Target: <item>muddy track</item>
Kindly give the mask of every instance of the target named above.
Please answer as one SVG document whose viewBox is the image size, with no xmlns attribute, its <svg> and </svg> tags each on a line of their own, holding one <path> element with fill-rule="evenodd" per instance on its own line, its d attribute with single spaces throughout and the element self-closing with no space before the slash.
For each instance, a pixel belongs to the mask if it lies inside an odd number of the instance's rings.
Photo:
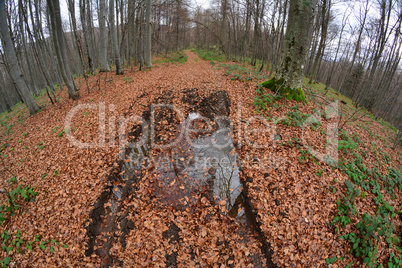
<svg viewBox="0 0 402 268">
<path fill-rule="evenodd" d="M 266 259 L 266 263 L 268 268 L 277 268 L 278 266 L 273 263 L 272 258 L 273 252 L 270 245 L 261 229 L 261 224 L 258 218 L 257 212 L 255 210 L 250 197 L 249 196 L 249 191 L 248 182 L 252 181 L 252 177 L 249 177 L 245 180 L 241 180 L 243 187 L 242 195 L 244 204 L 245 212 L 247 215 L 248 223 L 251 229 L 253 230 L 261 244 L 261 249 Z"/>
<path fill-rule="evenodd" d="M 109 252 L 114 242 L 118 241 L 124 249 L 126 245 L 125 238 L 129 232 L 135 228 L 134 224 L 126 218 L 133 211 L 129 208 L 124 207 L 124 201 L 136 192 L 138 182 L 142 176 L 142 167 L 134 168 L 128 161 L 122 160 L 118 162 L 118 168 L 113 169 L 108 178 L 108 184 L 96 202 L 90 214 L 91 221 L 87 228 L 87 234 L 89 241 L 86 256 L 96 254 L 100 257 L 103 268 L 112 265 L 124 265 L 118 261 L 113 259 Z M 196 113 L 212 121 L 212 134 L 216 133 L 230 126 L 229 117 L 231 102 L 227 92 L 222 90 L 213 92 L 204 98 L 199 97 L 197 89 L 185 89 L 181 101 L 190 107 L 185 113 Z M 227 198 L 229 215 L 237 219 L 237 212 L 240 202 L 244 210 L 247 228 L 243 235 L 247 236 L 250 231 L 260 241 L 262 254 L 266 260 L 261 262 L 256 255 L 256 266 L 262 263 L 266 263 L 267 267 L 276 267 L 272 261 L 272 251 L 261 230 L 257 215 L 254 209 L 248 193 L 247 181 L 234 176 L 238 176 L 238 169 L 233 176 L 233 166 L 230 174 L 230 180 L 238 180 L 238 186 L 242 185 L 244 189 L 235 196 Z M 150 119 L 156 120 L 155 137 L 156 142 L 163 141 L 163 133 L 170 132 L 157 124 L 164 121 L 170 127 L 177 125 L 177 121 L 171 111 L 163 107 L 158 113 L 152 114 L 153 107 L 149 104 L 149 109 L 144 112 L 142 116 L 149 123 Z M 219 175 L 224 176 L 223 167 L 217 167 L 208 169 L 208 173 L 200 177 L 201 185 L 209 190 L 200 192 L 214 204 L 214 197 L 220 184 Z M 163 237 L 172 245 L 180 244 L 180 236 L 181 230 L 173 221 L 168 224 L 168 230 L 163 233 Z M 161 104 L 172 104 L 173 92 L 167 91 L 165 95 L 157 96 L 152 103 Z M 142 160 L 148 158 L 148 154 L 132 148 L 126 150 L 125 155 L 130 159 L 134 155 L 138 158 L 139 154 Z M 177 267 L 177 251 L 166 255 L 166 267 Z M 139 137 L 144 134 L 138 125 L 133 127 L 131 131 L 132 141 L 138 141 Z M 171 175 L 177 178 L 184 177 L 184 168 L 175 164 Z M 234 167 L 239 166 L 237 154 L 233 155 Z M 227 149 L 234 153 L 235 149 L 232 143 Z M 204 154 L 209 152 L 195 150 L 196 155 L 200 153 Z M 221 151 L 213 151 L 208 154 L 217 155 Z M 182 209 L 182 205 L 176 205 L 175 209 Z M 194 171 L 191 176 L 201 176 Z M 174 196 L 173 199 L 179 199 L 184 196 Z M 145 146 L 145 151 L 149 151 L 149 146 Z M 168 200 L 174 202 L 172 198 L 164 197 Z M 177 156 L 182 159 L 188 155 Z M 160 194 L 166 194 L 165 188 Z M 231 183 L 227 188 L 233 188 Z M 180 151 L 190 151 L 181 149 Z M 169 176 L 164 179 L 169 180 Z"/>
<path fill-rule="evenodd" d="M 90 216 L 91 221 L 87 228 L 87 236 L 89 237 L 89 241 L 87 249 L 85 253 L 87 257 L 96 254 L 101 258 L 103 267 L 109 267 L 113 261 L 109 253 L 111 247 L 114 241 L 118 240 L 125 248 L 125 238 L 130 230 L 134 229 L 133 223 L 127 219 L 127 214 L 122 213 L 123 203 L 129 196 L 130 194 L 135 192 L 135 187 L 139 178 L 137 174 L 133 175 L 126 180 L 125 186 L 118 189 L 120 193 L 117 197 L 114 184 L 118 173 L 115 169 L 109 177 L 110 179 L 111 185 L 105 187 L 105 189 L 94 205 L 94 209 L 91 211 Z M 116 202 L 116 205 L 112 204 L 113 208 L 106 205 L 112 202 Z M 115 234 L 118 229 L 122 233 L 119 235 Z"/>
</svg>

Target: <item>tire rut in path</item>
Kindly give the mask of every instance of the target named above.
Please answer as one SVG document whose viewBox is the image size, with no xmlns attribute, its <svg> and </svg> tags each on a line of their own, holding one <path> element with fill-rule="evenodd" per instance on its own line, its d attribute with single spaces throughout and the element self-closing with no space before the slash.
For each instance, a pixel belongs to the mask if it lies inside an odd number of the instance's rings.
<svg viewBox="0 0 402 268">
<path fill-rule="evenodd" d="M 136 185 L 141 178 L 141 168 L 129 170 L 134 167 L 123 160 L 119 161 L 118 168 L 113 170 L 108 179 L 110 183 L 105 189 L 96 202 L 93 209 L 90 214 L 91 221 L 87 228 L 87 234 L 89 238 L 89 243 L 86 252 L 87 257 L 96 254 L 101 258 L 103 268 L 119 262 L 111 257 L 109 252 L 111 247 L 114 242 L 119 241 L 125 249 L 125 236 L 134 228 L 134 224 L 127 220 L 126 216 L 130 209 L 125 209 L 124 214 L 122 210 L 124 200 L 136 191 Z M 191 103 L 192 107 L 191 111 L 196 112 L 214 122 L 213 128 L 215 132 L 221 130 L 223 125 L 227 127 L 230 122 L 223 120 L 217 120 L 218 117 L 225 117 L 229 116 L 230 110 L 230 98 L 226 91 L 216 91 L 201 99 L 198 95 L 196 90 L 185 90 L 186 94 L 191 95 L 188 99 Z M 272 251 L 262 232 L 254 210 L 248 194 L 248 189 L 246 181 L 242 180 L 238 177 L 236 178 L 243 186 L 243 190 L 239 193 L 240 199 L 243 205 L 246 218 L 246 223 L 248 227 L 261 244 L 261 251 L 266 260 L 264 261 L 268 267 L 276 267 L 272 261 Z M 163 233 L 164 238 L 171 244 L 175 244 L 180 243 L 180 229 L 174 222 L 170 222 L 168 230 Z M 209 178 L 197 178 L 197 180 L 205 181 L 210 188 L 209 200 L 213 195 L 215 186 L 219 184 L 216 176 L 217 170 L 208 170 Z M 166 254 L 166 265 L 169 267 L 177 267 L 177 251 L 170 254 Z M 164 111 L 159 116 L 153 117 L 160 121 L 166 121 L 174 125 L 175 121 L 170 116 L 168 112 Z M 171 103 L 171 94 L 165 94 L 155 99 L 153 103 L 162 103 L 166 102 Z M 138 139 L 143 133 L 136 128 L 133 128 L 134 139 Z M 145 160 L 147 156 L 144 152 L 149 150 L 149 147 L 144 150 L 138 150 L 134 152 L 140 155 Z M 150 117 L 150 110 L 144 112 L 143 116 L 147 121 Z M 235 154 L 235 163 L 236 169 L 239 161 Z M 122 235 L 115 235 L 118 229 Z M 133 153 L 133 149 L 125 153 L 127 154 Z M 242 235 L 247 236 L 248 231 L 245 231 Z M 256 263 L 262 263 L 262 260 L 256 260 Z M 122 170 L 125 170 L 124 175 L 120 175 Z M 174 169 L 176 173 L 183 171 Z M 115 181 L 121 186 L 115 186 Z M 235 195 L 233 199 L 240 200 Z M 234 149 L 232 142 L 230 147 Z M 186 102 L 185 97 L 181 100 Z M 228 206 L 228 211 L 232 208 Z M 214 181 L 211 185 L 211 179 Z M 235 204 L 229 201 L 234 206 Z"/>
</svg>

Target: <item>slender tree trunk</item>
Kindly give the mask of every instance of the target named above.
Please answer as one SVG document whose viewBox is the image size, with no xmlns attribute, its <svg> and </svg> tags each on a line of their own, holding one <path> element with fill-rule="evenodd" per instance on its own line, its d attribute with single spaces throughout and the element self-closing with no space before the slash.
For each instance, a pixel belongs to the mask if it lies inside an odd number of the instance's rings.
<svg viewBox="0 0 402 268">
<path fill-rule="evenodd" d="M 19 25 L 21 34 L 20 35 L 22 39 L 22 45 L 28 68 L 28 71 L 30 79 L 30 85 L 33 89 L 33 90 L 36 94 L 40 93 L 36 82 L 34 72 L 33 74 L 34 69 L 28 53 L 28 44 L 26 41 L 25 31 L 24 24 L 23 15 L 26 11 L 24 9 L 23 4 L 21 0 L 18 1 L 19 11 Z"/>
<path fill-rule="evenodd" d="M 17 89 L 19 94 L 28 108 L 30 114 L 34 114 L 40 110 L 39 106 L 36 103 L 23 77 L 17 58 L 11 38 L 9 30 L 7 23 L 7 15 L 5 7 L 5 0 L 0 0 L 0 33 L 5 54 L 7 60 L 8 68 L 9 73 Z"/>
<path fill-rule="evenodd" d="M 377 38 L 375 46 L 376 50 L 373 55 L 372 62 L 370 70 L 368 77 L 363 84 L 365 89 L 365 94 L 361 94 L 358 98 L 358 102 L 367 109 L 371 110 L 377 96 L 377 93 L 374 89 L 374 77 L 376 72 L 388 38 L 390 34 L 387 34 L 390 21 L 392 5 L 392 0 L 380 0 L 381 10 L 381 18 L 379 22 L 379 29 Z"/>
<path fill-rule="evenodd" d="M 57 102 L 57 99 L 55 94 L 55 90 L 49 71 L 46 66 L 47 65 L 44 60 L 44 56 L 41 53 L 40 42 L 40 38 L 38 38 L 36 33 L 32 34 L 29 24 L 28 19 L 28 12 L 23 12 L 23 16 L 25 23 L 26 30 L 27 30 L 30 42 L 32 44 L 32 48 L 34 56 L 42 73 L 47 85 L 46 89 L 49 98 L 52 103 Z M 34 17 L 32 9 L 31 1 L 28 1 L 28 7 L 29 9 L 31 22 L 34 29 L 38 26 L 35 25 Z M 52 98 L 49 93 L 48 87 L 50 87 L 50 92 L 53 96 L 54 100 Z M 21 1 L 23 0 L 18 0 Z M 36 43 L 35 41 L 36 38 Z"/>
<path fill-rule="evenodd" d="M 369 8 L 369 1 L 367 0 L 366 3 L 365 9 L 362 21 L 361 22 L 358 37 L 352 59 L 350 69 L 349 67 L 349 72 L 351 72 L 354 66 L 357 55 L 360 50 L 361 42 L 361 40 L 367 17 Z"/>
<path fill-rule="evenodd" d="M 86 4 L 86 0 L 81 0 L 79 1 L 80 9 L 80 18 L 82 27 L 82 31 L 84 38 L 87 55 L 88 67 L 91 72 L 94 73 L 94 68 L 92 52 L 93 47 L 90 43 L 90 37 L 89 30 L 87 26 L 87 16 L 86 9 L 89 8 Z"/>
<path fill-rule="evenodd" d="M 7 94 L 6 95 L 1 84 L 0 85 L 0 97 L 1 103 L 4 103 L 7 111 L 11 111 L 11 107 Z"/>
<path fill-rule="evenodd" d="M 314 82 L 317 70 L 318 67 L 324 53 L 325 48 L 327 39 L 327 35 L 329 22 L 331 5 L 331 0 L 327 1 L 328 0 L 323 0 L 323 3 L 321 17 L 322 22 L 321 27 L 321 33 L 319 45 L 316 57 L 314 61 L 313 68 L 310 79 L 310 83 Z"/>
<path fill-rule="evenodd" d="M 333 78 L 336 65 L 338 65 L 338 56 L 341 44 L 343 34 L 346 23 L 345 22 L 345 14 L 342 21 L 342 26 L 341 28 L 339 37 L 336 51 L 334 60 L 332 64 L 331 69 L 328 76 L 325 85 L 326 83 L 326 93 L 328 90 L 328 88 L 332 86 L 332 78 Z"/>
<path fill-rule="evenodd" d="M 99 22 L 99 29 L 100 57 L 100 71 L 103 72 L 109 71 L 109 68 L 107 58 L 107 50 L 106 29 L 105 25 L 106 9 L 106 0 L 99 0 L 99 16 L 98 14 Z"/>
<path fill-rule="evenodd" d="M 87 6 L 86 10 L 87 14 L 86 16 L 87 22 L 87 30 L 88 34 L 89 44 L 91 48 L 92 71 L 94 74 L 98 61 L 97 63 L 97 58 L 96 56 L 99 49 L 96 42 L 95 43 L 94 33 L 94 29 L 92 11 L 92 1 L 88 0 L 87 1 Z"/>
<path fill-rule="evenodd" d="M 109 19 L 110 33 L 112 42 L 112 46 L 114 50 L 114 55 L 116 67 L 116 75 L 120 75 L 124 74 L 124 71 L 121 62 L 120 53 L 118 44 L 116 28 L 115 23 L 115 13 L 114 0 L 110 0 L 109 3 Z"/>
<path fill-rule="evenodd" d="M 145 53 L 145 67 L 150 67 L 152 66 L 151 57 L 151 34 L 152 36 L 151 29 L 151 0 L 146 0 L 146 30 L 145 28 L 146 34 Z"/>
<path fill-rule="evenodd" d="M 68 0 L 67 2 L 71 20 L 72 27 L 74 35 L 75 41 L 76 39 L 76 44 L 79 55 L 83 73 L 84 73 L 84 76 L 86 76 L 88 71 L 85 60 L 84 59 L 84 52 L 82 48 L 80 35 L 79 37 L 78 33 L 77 26 L 75 15 L 75 1 L 73 0 Z"/>
<path fill-rule="evenodd" d="M 65 47 L 65 41 L 63 32 L 62 28 L 60 10 L 59 0 L 47 0 L 48 9 L 50 17 L 51 22 L 52 34 L 53 39 L 57 58 L 63 79 L 66 84 L 68 89 L 69 97 L 73 99 L 77 99 L 79 97 L 77 93 L 77 88 L 71 72 L 66 54 Z"/>
</svg>

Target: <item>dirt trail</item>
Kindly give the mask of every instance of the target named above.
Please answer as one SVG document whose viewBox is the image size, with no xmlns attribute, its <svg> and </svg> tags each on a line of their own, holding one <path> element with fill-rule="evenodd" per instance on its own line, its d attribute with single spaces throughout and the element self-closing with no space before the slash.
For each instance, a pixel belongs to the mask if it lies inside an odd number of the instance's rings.
<svg viewBox="0 0 402 268">
<path fill-rule="evenodd" d="M 326 267 L 326 258 L 345 256 L 340 266 L 354 261 L 348 241 L 340 240 L 329 223 L 337 212 L 336 199 L 342 200 L 344 191 L 343 183 L 349 178 L 342 171 L 303 155 L 303 146 L 299 143 L 304 138 L 315 149 L 325 152 L 326 137 L 320 132 L 284 124 L 275 124 L 276 132 L 257 120 L 246 121 L 257 115 L 253 102 L 256 92 L 256 81 L 233 80 L 220 69 L 201 59 L 194 53 L 187 50 L 188 60 L 185 64 L 163 64 L 139 71 L 127 70 L 121 77 L 111 73 L 96 74 L 89 79 L 89 94 L 82 78 L 76 80 L 81 90 L 78 101 L 69 100 L 66 91 L 58 92 L 61 101 L 52 107 L 48 102 L 45 110 L 13 126 L 4 160 L 10 171 L 17 175 L 19 184 L 35 187 L 38 194 L 35 202 L 30 202 L 5 225 L 0 229 L 14 235 L 20 230 L 23 241 L 32 241 L 36 235 L 41 235 L 41 241 L 57 241 L 61 245 L 50 242 L 44 251 L 36 241 L 31 251 L 11 252 L 12 261 L 16 266 L 27 267 L 34 263 L 36 267 L 77 267 L 106 265 L 132 267 L 146 266 L 151 267 L 211 267 L 217 264 L 223 264 L 229 267 L 264 266 L 270 251 L 265 242 L 269 242 L 273 250 L 273 262 L 281 267 Z M 185 185 L 178 179 L 183 177 L 178 166 L 170 173 L 173 180 L 160 181 L 155 167 L 149 166 L 129 182 L 116 180 L 120 176 L 126 176 L 121 169 L 119 139 L 116 138 L 119 120 L 135 115 L 149 119 L 149 108 L 152 103 L 169 103 L 187 115 L 195 107 L 194 111 L 207 114 L 222 109 L 211 96 L 219 91 L 227 92 L 229 104 L 229 117 L 233 125 L 231 139 L 241 162 L 239 166 L 248 200 L 245 204 L 255 220 L 252 224 L 261 229 L 246 236 L 241 223 L 225 214 L 223 203 L 213 201 L 207 192 L 194 192 L 192 200 L 186 200 L 187 195 L 179 195 L 179 207 L 170 206 L 161 198 L 165 184 L 179 193 Z M 269 118 L 285 118 L 296 107 L 299 114 L 314 114 L 314 103 L 301 104 L 278 99 L 269 112 Z M 99 117 L 105 111 L 105 145 L 87 148 L 76 147 L 62 131 L 68 127 L 76 139 L 84 143 L 98 142 L 100 128 Z M 161 119 L 159 143 L 175 136 L 175 132 L 163 125 L 175 124 L 174 116 L 166 117 L 167 113 Z M 90 239 L 87 231 L 94 218 L 112 228 L 102 237 L 95 231 Z M 383 151 L 389 153 L 391 164 L 398 163 L 398 153 L 383 145 Z M 83 104 L 88 106 L 76 112 L 69 127 L 65 125 L 66 116 Z M 103 202 L 121 186 L 126 186 L 114 202 Z M 360 132 L 367 146 L 376 141 L 376 136 Z M 184 146 L 177 146 L 172 152 L 178 151 L 179 160 L 188 156 Z M 125 129 L 134 137 L 139 134 L 132 121 Z M 380 134 L 382 126 L 374 120 L 370 123 L 376 134 Z M 245 133 L 247 128 L 264 128 L 267 132 Z M 396 200 L 387 200 L 395 208 L 402 200 L 398 194 Z M 94 205 L 104 213 L 92 218 Z M 164 151 L 150 150 L 150 156 L 160 156 Z M 102 252 L 100 239 L 105 239 L 107 249 Z M 108 217 L 110 207 L 117 208 L 112 218 Z M 367 209 L 370 203 L 359 202 L 358 207 Z M 344 127 L 350 133 L 356 131 L 352 125 Z M 99 251 L 110 257 L 106 260 L 98 256 Z M 213 104 L 204 110 L 199 108 L 208 103 Z M 322 128 L 326 129 L 328 122 L 322 121 Z M 3 250 L 0 259 L 9 255 Z M 2 187 L 8 187 L 5 177 Z M 188 206 L 180 206 L 181 202 L 187 202 Z M 379 168 L 386 171 L 387 164 Z M 114 224 L 108 225 L 107 218 Z M 384 260 L 388 255 L 381 253 Z M 355 262 L 356 268 L 362 263 Z M 214 170 L 206 170 L 213 174 Z"/>
<path fill-rule="evenodd" d="M 55 240 L 69 247 L 54 246 L 56 254 L 49 252 L 49 247 L 44 251 L 37 246 L 23 254 L 13 254 L 12 261 L 23 266 L 33 263 L 37 266 L 83 266 L 87 263 L 99 264 L 101 260 L 97 255 L 85 256 L 88 240 L 86 229 L 93 205 L 104 190 L 105 185 L 113 186 L 108 179 L 108 175 L 115 164 L 119 154 L 118 146 L 108 146 L 84 149 L 74 146 L 65 135 L 58 136 L 58 132 L 65 128 L 64 120 L 74 107 L 81 104 L 93 105 L 88 109 L 79 110 L 73 118 L 71 127 L 74 137 L 81 142 L 93 142 L 97 140 L 99 128 L 98 110 L 104 103 L 107 132 L 109 128 L 109 118 L 127 115 L 141 115 L 154 98 L 167 92 L 178 92 L 186 88 L 198 88 L 201 98 L 219 89 L 227 89 L 232 100 L 231 115 L 235 118 L 238 99 L 250 103 L 244 98 L 246 91 L 253 92 L 253 85 L 234 83 L 222 75 L 222 71 L 213 69 L 209 63 L 200 59 L 193 52 L 186 52 L 188 56 L 188 63 L 177 65 L 168 64 L 139 72 L 127 71 L 122 77 L 109 73 L 90 77 L 91 90 L 89 94 L 82 80 L 77 81 L 80 88 L 80 99 L 76 101 L 69 100 L 65 91 L 59 93 L 61 101 L 54 106 L 48 105 L 46 111 L 28 119 L 24 122 L 14 126 L 13 131 L 18 138 L 10 141 L 10 148 L 14 148 L 4 160 L 24 184 L 35 186 L 39 194 L 34 202 L 26 204 L 26 211 L 13 217 L 13 224 L 3 227 L 11 233 L 16 233 L 19 229 L 27 241 L 40 234 L 43 240 Z M 204 198 L 200 204 L 205 209 L 195 208 L 191 213 L 185 211 L 176 215 L 165 208 L 156 208 L 150 203 L 135 199 L 129 204 L 135 208 L 140 207 L 140 213 L 135 214 L 131 220 L 136 224 L 134 233 L 128 234 L 126 242 L 128 251 L 121 256 L 118 249 L 122 244 L 114 244 L 111 251 L 122 262 L 137 259 L 137 264 L 164 265 L 166 260 L 166 251 L 170 257 L 173 251 L 178 253 L 176 262 L 183 267 L 195 263 L 208 263 L 225 262 L 229 265 L 241 265 L 250 262 L 250 251 L 258 252 L 258 244 L 234 243 L 241 238 L 236 232 L 237 228 L 231 219 L 213 211 L 217 208 L 204 204 Z M 178 245 L 165 238 L 166 228 L 178 219 L 182 224 L 177 225 L 185 236 L 186 244 Z M 149 196 L 146 180 L 143 185 L 139 185 L 139 196 Z M 106 132 L 106 145 L 112 142 Z M 101 91 L 97 90 L 100 81 Z M 229 227 L 221 229 L 221 225 Z M 18 161 L 22 156 L 24 161 Z"/>
<path fill-rule="evenodd" d="M 125 265 L 137 266 L 152 258 L 153 265 L 164 263 L 168 266 L 179 267 L 211 265 L 217 263 L 228 265 L 245 265 L 274 267 L 271 258 L 270 247 L 256 222 L 256 215 L 245 190 L 242 194 L 238 167 L 240 163 L 231 139 L 230 120 L 221 118 L 230 115 L 231 100 L 227 91 L 218 89 L 225 80 L 217 71 L 212 69 L 189 52 L 189 62 L 179 67 L 186 68 L 186 72 L 179 75 L 178 80 L 190 75 L 193 81 L 192 88 L 167 89 L 159 93 L 153 92 L 153 99 L 147 101 L 148 108 L 141 115 L 149 123 L 155 123 L 155 132 L 152 138 L 148 137 L 148 131 L 139 125 L 135 125 L 130 133 L 135 142 L 146 136 L 147 141 L 143 146 L 125 150 L 126 159 L 119 163 L 119 168 L 109 176 L 109 180 L 114 186 L 108 186 L 98 200 L 91 214 L 91 224 L 87 227 L 90 245 L 85 255 L 90 256 L 94 254 L 99 255 L 102 266 Z M 180 138 L 185 128 L 190 130 L 189 121 L 204 134 Z M 151 115 L 155 104 L 173 104 L 175 110 L 169 107 L 155 108 L 155 115 Z M 171 147 L 160 149 L 153 146 L 160 144 L 166 145 L 173 140 L 179 143 Z M 143 220 L 151 213 L 150 220 L 158 227 L 148 230 L 148 222 Z M 180 112 L 186 118 L 192 114 L 193 120 L 184 122 L 178 116 Z M 194 86 L 200 78 L 206 86 Z M 145 239 L 150 243 L 145 245 L 137 242 Z M 146 204 L 148 211 L 142 206 L 138 208 L 138 203 Z M 220 229 L 211 229 L 211 225 L 220 225 Z M 137 101 L 132 106 L 132 114 L 135 110 Z M 132 254 L 141 255 L 136 260 Z M 210 82 L 204 79 L 213 76 Z M 155 254 L 155 250 L 159 250 L 159 254 Z"/>
</svg>

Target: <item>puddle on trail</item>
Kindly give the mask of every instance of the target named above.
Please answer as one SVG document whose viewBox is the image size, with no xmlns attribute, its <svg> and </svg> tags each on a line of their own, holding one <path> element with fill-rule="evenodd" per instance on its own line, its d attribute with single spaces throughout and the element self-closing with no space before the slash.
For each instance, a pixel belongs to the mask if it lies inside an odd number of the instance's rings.
<svg viewBox="0 0 402 268">
<path fill-rule="evenodd" d="M 253 233 L 262 245 L 261 249 L 267 260 L 262 261 L 256 254 L 255 263 L 265 263 L 272 268 L 270 257 L 269 245 L 264 240 L 263 236 L 255 219 L 255 215 L 243 187 L 243 183 L 240 179 L 239 159 L 231 138 L 232 126 L 224 119 L 214 120 L 213 124 L 203 124 L 209 119 L 194 111 L 188 113 L 184 126 L 188 131 L 189 135 L 180 135 L 175 145 L 168 148 L 151 148 L 149 142 L 141 146 L 136 144 L 123 150 L 119 168 L 112 173 L 109 179 L 110 183 L 95 204 L 90 216 L 92 221 L 87 228 L 89 243 L 86 255 L 98 254 L 102 260 L 104 266 L 110 266 L 113 262 L 109 253 L 113 240 L 119 239 L 125 248 L 125 236 L 133 227 L 133 223 L 126 220 L 128 211 L 123 211 L 124 200 L 130 195 L 135 193 L 136 185 L 144 170 L 148 170 L 148 175 L 154 188 L 153 193 L 157 202 L 164 206 L 172 207 L 176 210 L 185 209 L 196 204 L 200 195 L 209 199 L 212 204 L 220 203 L 222 212 L 235 219 L 241 226 L 239 230 L 246 244 L 249 239 L 247 236 Z M 109 235 L 114 233 L 119 225 L 123 231 L 120 237 Z M 174 121 L 163 114 L 163 119 Z M 176 125 L 177 130 L 183 125 Z"/>
<path fill-rule="evenodd" d="M 230 134 L 230 128 L 223 127 L 209 135 L 202 135 L 196 138 L 184 137 L 180 140 L 180 145 L 161 152 L 156 153 L 151 157 L 155 167 L 154 173 L 158 176 L 155 176 L 156 191 L 155 195 L 167 205 L 177 208 L 182 208 L 191 204 L 192 196 L 201 192 L 206 192 L 209 199 L 213 202 L 225 200 L 226 210 L 230 211 L 234 206 L 242 190 L 239 176 L 238 159 Z M 192 120 L 200 119 L 200 115 L 194 113 L 189 115 L 187 122 L 188 126 Z"/>
</svg>

